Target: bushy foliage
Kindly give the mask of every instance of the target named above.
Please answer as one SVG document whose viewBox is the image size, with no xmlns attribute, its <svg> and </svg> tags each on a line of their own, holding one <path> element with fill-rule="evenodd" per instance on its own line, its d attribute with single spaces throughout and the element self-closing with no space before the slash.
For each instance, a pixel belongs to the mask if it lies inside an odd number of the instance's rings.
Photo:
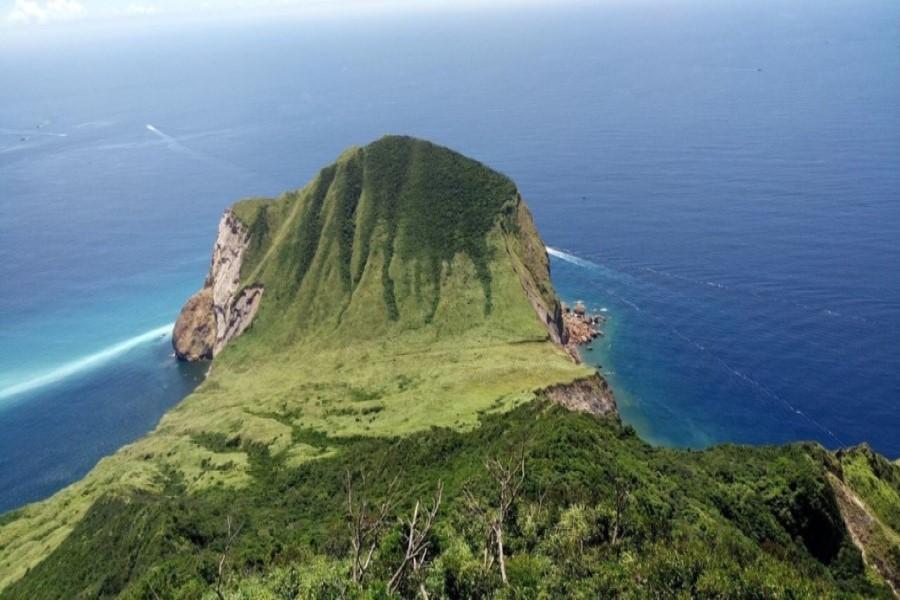
<svg viewBox="0 0 900 600">
<path fill-rule="evenodd" d="M 711 597 L 728 598 L 888 596 L 891 592 L 867 579 L 859 555 L 833 511 L 834 500 L 813 447 L 768 448 L 722 447 L 699 453 L 651 448 L 614 421 L 578 415 L 536 401 L 505 415 L 484 416 L 481 426 L 468 432 L 437 429 L 401 438 L 350 438 L 335 442 L 319 431 L 317 435 L 339 449 L 337 454 L 291 468 L 263 447 L 250 450 L 254 480 L 246 489 L 210 489 L 194 495 L 180 488 L 177 478 L 165 484 L 166 493 L 106 499 L 96 504 L 73 534 L 44 562 L 2 594 L 4 598 L 72 598 L 71 590 L 84 590 L 82 597 L 161 597 L 210 598 L 225 541 L 225 517 L 244 525 L 227 559 L 227 598 L 387 597 L 387 582 L 402 558 L 405 529 L 393 519 L 375 549 L 372 566 L 359 585 L 350 584 L 344 472 L 367 473 L 366 493 L 374 500 L 383 497 L 395 476 L 402 494 L 393 517 L 408 516 L 413 502 L 428 498 L 436 481 L 444 481 L 446 498 L 429 539 L 429 560 L 419 579 L 404 581 L 399 594 L 413 596 L 422 584 L 432 597 L 464 598 L 599 597 Z M 485 460 L 514 453 L 525 442 L 526 478 L 522 495 L 506 525 L 509 586 L 503 584 L 483 533 L 462 500 L 464 489 L 490 503 L 496 487 L 483 465 Z M 227 446 L 228 440 L 210 440 L 210 447 Z"/>
</svg>

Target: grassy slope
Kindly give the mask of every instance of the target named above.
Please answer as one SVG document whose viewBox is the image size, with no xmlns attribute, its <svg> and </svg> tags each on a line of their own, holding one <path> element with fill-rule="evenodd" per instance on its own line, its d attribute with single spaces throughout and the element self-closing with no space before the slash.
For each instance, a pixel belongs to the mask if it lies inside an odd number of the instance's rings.
<svg viewBox="0 0 900 600">
<path fill-rule="evenodd" d="M 846 485 L 855 497 L 851 501 L 854 505 L 847 512 L 855 521 L 857 536 L 862 539 L 870 563 L 878 565 L 881 573 L 892 581 L 895 589 L 900 589 L 900 468 L 874 452 L 866 445 L 862 445 L 838 452 L 837 456 L 840 466 L 839 471 L 841 482 L 835 482 L 836 486 Z"/>
<path fill-rule="evenodd" d="M 521 232 L 517 224 L 525 210 L 510 180 L 467 158 L 424 142 L 394 137 L 348 152 L 303 189 L 271 202 L 256 200 L 239 203 L 233 210 L 251 228 L 253 242 L 243 273 L 247 282 L 267 285 L 263 302 L 253 327 L 219 356 L 206 382 L 164 417 L 154 432 L 102 461 L 86 478 L 45 501 L 25 507 L 0 526 L 0 589 L 15 580 L 55 550 L 102 494 L 130 495 L 134 491 L 159 492 L 173 470 L 192 493 L 218 484 L 239 488 L 249 483 L 247 444 L 265 444 L 273 454 L 284 452 L 292 465 L 321 455 L 323 450 L 292 441 L 292 426 L 297 423 L 335 436 L 401 434 L 436 426 L 471 428 L 480 412 L 505 410 L 533 397 L 533 389 L 583 376 L 589 371 L 570 362 L 560 350 L 544 340 L 547 335 L 524 295 L 514 268 L 525 259 L 507 256 L 507 245 L 519 245 L 518 235 L 536 235 L 532 228 Z M 241 440 L 230 452 L 213 452 L 195 440 L 208 434 Z"/>
</svg>

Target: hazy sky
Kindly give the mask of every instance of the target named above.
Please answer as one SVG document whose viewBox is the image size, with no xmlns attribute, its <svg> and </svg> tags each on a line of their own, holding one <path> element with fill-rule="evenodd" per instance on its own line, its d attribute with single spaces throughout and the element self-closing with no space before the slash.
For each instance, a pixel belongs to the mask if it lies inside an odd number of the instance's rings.
<svg viewBox="0 0 900 600">
<path fill-rule="evenodd" d="M 539 3 L 539 0 L 0 0 L 0 27 L 22 28 L 64 24 L 76 25 L 80 23 L 103 20 L 152 18 L 233 14 L 239 13 L 258 14 L 289 12 L 318 14 L 380 10 L 444 8 L 481 5 L 500 5 L 521 2 Z"/>
</svg>

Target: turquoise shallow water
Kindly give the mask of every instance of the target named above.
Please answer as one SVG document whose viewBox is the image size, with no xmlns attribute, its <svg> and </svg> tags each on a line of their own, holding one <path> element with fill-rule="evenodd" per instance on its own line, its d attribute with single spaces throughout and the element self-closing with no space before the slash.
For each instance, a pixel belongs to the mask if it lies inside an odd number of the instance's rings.
<svg viewBox="0 0 900 600">
<path fill-rule="evenodd" d="M 696 447 L 724 441 L 771 443 L 813 438 L 831 447 L 867 440 L 892 458 L 900 455 L 900 243 L 900 7 L 887 2 L 775 2 L 602 4 L 425 17 L 383 17 L 364 21 L 184 25 L 66 37 L 48 32 L 0 40 L 0 188 L 0 372 L 0 511 L 42 497 L 84 474 L 101 457 L 146 432 L 202 378 L 202 369 L 175 363 L 163 330 L 204 277 L 218 217 L 234 199 L 300 187 L 344 149 L 390 132 L 423 136 L 478 158 L 516 179 L 548 244 L 559 251 L 552 259 L 554 281 L 563 297 L 609 310 L 608 335 L 587 354 L 613 381 L 625 419 L 656 443 Z"/>
</svg>

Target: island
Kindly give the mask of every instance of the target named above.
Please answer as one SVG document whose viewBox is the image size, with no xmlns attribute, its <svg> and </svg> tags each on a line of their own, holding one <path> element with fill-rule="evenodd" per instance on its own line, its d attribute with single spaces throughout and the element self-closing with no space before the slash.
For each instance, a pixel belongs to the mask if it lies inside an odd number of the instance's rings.
<svg viewBox="0 0 900 600">
<path fill-rule="evenodd" d="M 0 598 L 504 598 L 645 597 L 794 598 L 893 597 L 900 584 L 900 467 L 864 446 L 832 452 L 811 441 L 766 448 L 722 444 L 702 451 L 653 447 L 618 417 L 614 394 L 600 372 L 579 361 L 578 348 L 600 334 L 601 317 L 562 305 L 552 285 L 548 255 L 525 202 L 511 179 L 470 158 L 420 139 L 389 135 L 364 147 L 351 147 L 301 189 L 273 198 L 247 198 L 227 209 L 219 222 L 210 269 L 198 292 L 186 301 L 174 327 L 173 347 L 180 360 L 211 361 L 206 381 L 162 418 L 155 431 L 102 460 L 84 479 L 46 499 L 0 517 Z"/>
</svg>

